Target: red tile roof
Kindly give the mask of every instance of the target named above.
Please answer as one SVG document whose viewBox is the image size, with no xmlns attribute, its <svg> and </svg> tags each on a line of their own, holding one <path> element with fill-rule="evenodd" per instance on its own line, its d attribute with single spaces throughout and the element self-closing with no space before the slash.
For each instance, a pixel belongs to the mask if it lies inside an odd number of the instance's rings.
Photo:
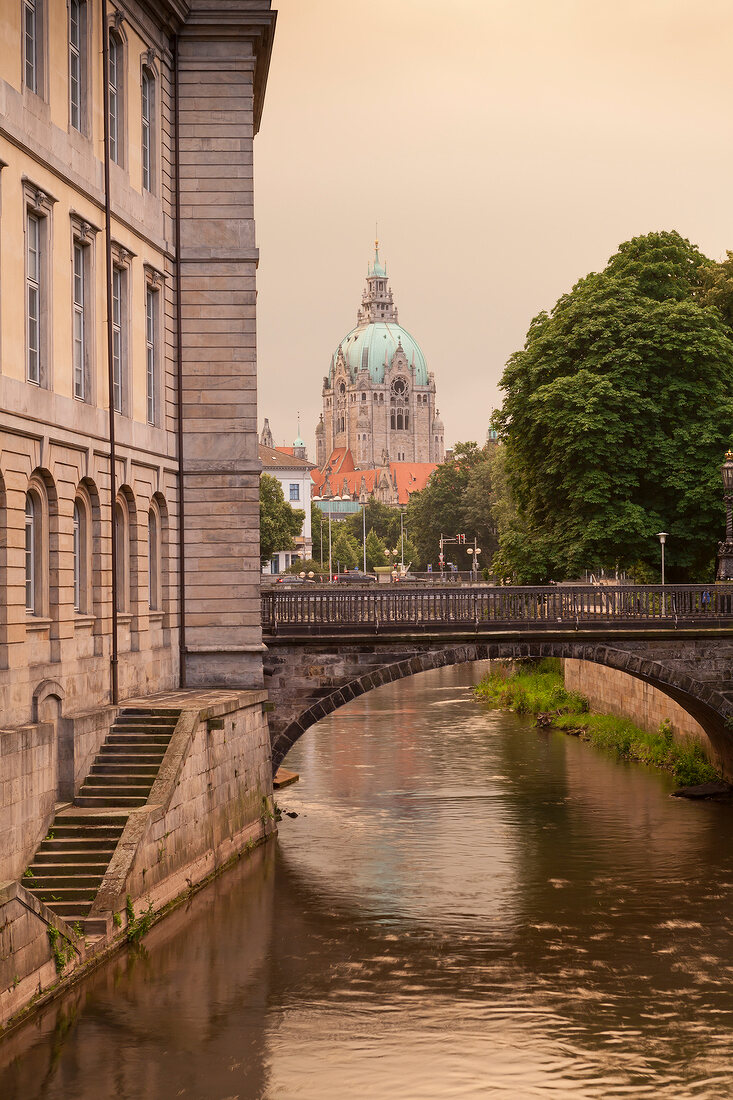
<svg viewBox="0 0 733 1100">
<path fill-rule="evenodd" d="M 343 487 L 345 479 L 349 494 L 358 498 L 363 477 L 368 494 L 373 493 L 381 471 L 373 469 L 355 470 L 351 451 L 345 448 L 338 448 L 333 451 L 326 468 L 332 467 L 327 477 L 334 495 L 343 495 Z M 437 465 L 432 463 L 401 462 L 390 464 L 390 479 L 393 485 L 396 483 L 399 504 L 406 504 L 411 493 L 422 490 L 426 485 Z M 311 474 L 315 491 L 315 495 L 319 495 L 327 478 L 321 470 L 314 469 Z"/>
</svg>

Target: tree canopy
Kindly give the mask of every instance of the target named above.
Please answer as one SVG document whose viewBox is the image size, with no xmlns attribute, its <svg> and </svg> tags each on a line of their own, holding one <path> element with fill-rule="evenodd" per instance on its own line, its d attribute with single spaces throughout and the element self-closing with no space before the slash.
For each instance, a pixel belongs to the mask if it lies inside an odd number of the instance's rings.
<svg viewBox="0 0 733 1100">
<path fill-rule="evenodd" d="M 669 579 L 707 575 L 722 531 L 722 501 L 719 468 L 733 429 L 733 338 L 719 308 L 709 301 L 713 264 L 677 233 L 652 233 L 623 244 L 601 272 L 588 275 L 558 301 L 551 314 L 542 313 L 532 321 L 523 349 L 509 359 L 503 375 L 504 404 L 494 421 L 502 441 L 502 504 L 497 511 L 501 541 L 498 569 L 524 584 L 577 575 L 585 569 L 632 568 L 637 562 L 653 570 L 660 560 L 656 532 L 666 530 Z"/>
<path fill-rule="evenodd" d="M 263 473 L 260 476 L 260 555 L 262 564 L 266 564 L 277 551 L 294 549 L 293 538 L 301 532 L 305 515 L 304 510 L 294 509 L 285 501 L 281 483 L 276 477 Z"/>
<path fill-rule="evenodd" d="M 495 523 L 492 513 L 491 456 L 494 447 L 479 448 L 476 442 L 456 443 L 452 460 L 441 465 L 435 470 L 424 489 L 411 495 L 408 509 L 407 526 L 422 566 L 431 563 L 437 570 L 440 536 L 453 537 L 459 534 L 466 534 L 466 546 L 472 545 L 475 537 L 482 551 L 481 564 L 488 567 L 496 547 Z M 446 558 L 455 561 L 459 568 L 466 569 L 471 567 L 470 557 L 463 547 L 452 544 L 446 551 Z"/>
</svg>

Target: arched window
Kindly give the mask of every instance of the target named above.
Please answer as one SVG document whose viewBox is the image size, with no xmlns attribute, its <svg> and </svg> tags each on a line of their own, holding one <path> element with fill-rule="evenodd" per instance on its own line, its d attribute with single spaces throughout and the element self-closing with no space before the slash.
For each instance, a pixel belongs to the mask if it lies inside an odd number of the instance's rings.
<svg viewBox="0 0 733 1100">
<path fill-rule="evenodd" d="M 405 430 L 408 430 L 409 426 L 409 414 L 406 410 L 404 417 L 404 426 Z"/>
<path fill-rule="evenodd" d="M 403 430 L 404 425 L 404 421 L 402 409 L 398 409 L 397 414 L 396 420 L 396 424 L 397 430 Z"/>
<path fill-rule="evenodd" d="M 27 493 L 25 508 L 25 577 L 26 599 L 26 612 L 32 615 L 37 613 L 37 566 L 39 535 L 37 523 L 37 512 L 36 503 L 31 493 Z"/>
<path fill-rule="evenodd" d="M 160 610 L 160 532 L 157 512 L 154 507 L 151 507 L 148 514 L 148 552 L 149 606 L 151 610 Z"/>
<path fill-rule="evenodd" d="M 396 420 L 395 413 L 396 412 L 392 411 L 391 416 L 391 429 L 394 430 L 396 429 Z"/>
<path fill-rule="evenodd" d="M 116 596 L 117 610 L 123 612 L 128 610 L 129 604 L 129 567 L 127 519 L 127 513 L 119 499 L 115 505 L 115 536 L 116 558 Z"/>
<path fill-rule="evenodd" d="M 77 613 L 81 610 L 82 592 L 83 539 L 82 534 L 82 517 L 79 503 L 75 500 L 73 510 L 73 549 L 74 609 Z"/>
</svg>

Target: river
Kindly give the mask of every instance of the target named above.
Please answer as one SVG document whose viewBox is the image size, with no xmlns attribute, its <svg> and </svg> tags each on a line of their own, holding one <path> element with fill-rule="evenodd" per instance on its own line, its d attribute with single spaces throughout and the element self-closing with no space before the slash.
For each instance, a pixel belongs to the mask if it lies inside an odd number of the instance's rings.
<svg viewBox="0 0 733 1100">
<path fill-rule="evenodd" d="M 278 795 L 284 815 L 278 840 L 252 854 L 150 931 L 143 947 L 121 953 L 0 1046 L 1 1100 L 297 1100 L 439 1100 L 485 1098 L 720 1098 L 733 1096 L 733 806 L 673 800 L 669 776 L 611 759 L 584 743 L 476 702 L 470 692 L 481 666 L 465 666 L 417 675 L 364 695 L 310 729 L 285 763 L 301 773 L 301 782 Z"/>
</svg>

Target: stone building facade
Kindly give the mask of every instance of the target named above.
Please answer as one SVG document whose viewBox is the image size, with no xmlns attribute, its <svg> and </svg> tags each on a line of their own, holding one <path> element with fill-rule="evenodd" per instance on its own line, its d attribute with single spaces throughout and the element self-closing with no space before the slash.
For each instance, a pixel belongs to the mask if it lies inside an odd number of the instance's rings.
<svg viewBox="0 0 733 1100">
<path fill-rule="evenodd" d="M 323 412 L 316 428 L 317 464 L 320 469 L 334 468 L 334 455 L 351 452 L 354 470 L 372 470 L 389 467 L 391 463 L 439 464 L 444 458 L 444 428 L 437 409 L 434 373 L 428 371 L 425 357 L 415 338 L 400 325 L 386 270 L 380 261 L 377 241 L 373 261 L 368 267 L 366 286 L 357 315 L 357 325 L 342 339 L 332 357 L 328 373 L 323 382 Z"/>
<path fill-rule="evenodd" d="M 0 0 L 0 640 L 0 736 L 31 725 L 38 732 L 19 741 L 12 788 L 33 805 L 32 822 L 40 823 L 59 793 L 62 728 L 73 752 L 75 722 L 110 703 L 164 689 L 222 684 L 244 689 L 262 685 L 262 648 L 259 609 L 259 469 L 256 411 L 255 248 L 252 177 L 253 142 L 261 117 L 275 18 L 268 0 L 109 0 L 107 26 L 102 26 L 102 0 Z M 14 796 L 0 784 L 5 810 Z"/>
</svg>

